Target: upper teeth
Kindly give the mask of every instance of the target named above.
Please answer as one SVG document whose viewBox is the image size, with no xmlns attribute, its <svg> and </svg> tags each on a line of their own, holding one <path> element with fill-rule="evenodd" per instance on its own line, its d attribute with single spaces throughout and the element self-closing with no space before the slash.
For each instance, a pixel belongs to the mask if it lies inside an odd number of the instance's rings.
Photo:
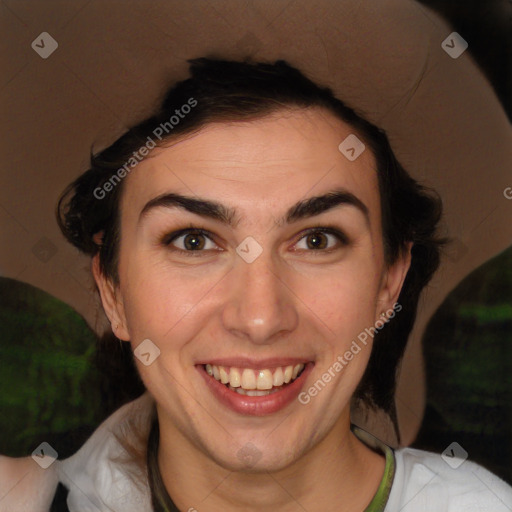
<svg viewBox="0 0 512 512">
<path fill-rule="evenodd" d="M 294 366 L 292 365 L 270 369 L 264 369 L 256 370 L 247 368 L 243 369 L 232 367 L 227 367 L 208 364 L 205 365 L 207 373 L 222 383 L 231 385 L 231 387 L 236 388 L 240 387 L 246 390 L 269 390 L 273 387 L 278 387 L 295 379 L 305 366 L 301 363 Z"/>
</svg>

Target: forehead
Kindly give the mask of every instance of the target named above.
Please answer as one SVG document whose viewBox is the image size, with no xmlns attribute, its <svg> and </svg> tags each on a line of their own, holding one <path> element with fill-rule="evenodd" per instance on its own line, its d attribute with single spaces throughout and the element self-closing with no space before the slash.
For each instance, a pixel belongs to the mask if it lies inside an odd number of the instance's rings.
<svg viewBox="0 0 512 512">
<path fill-rule="evenodd" d="M 122 204 L 122 217 L 138 215 L 146 203 L 159 195 L 171 192 L 214 199 L 243 212 L 246 221 L 251 222 L 248 213 L 254 219 L 270 210 L 277 214 L 299 199 L 320 194 L 335 188 L 343 188 L 355 195 L 369 207 L 370 216 L 379 214 L 380 206 L 375 160 L 368 148 L 355 160 L 350 162 L 338 147 L 347 137 L 357 135 L 351 127 L 323 109 L 298 110 L 281 111 L 257 120 L 227 123 L 212 123 L 194 133 L 167 142 L 166 146 L 154 149 L 149 158 L 139 163 L 125 180 Z"/>
</svg>

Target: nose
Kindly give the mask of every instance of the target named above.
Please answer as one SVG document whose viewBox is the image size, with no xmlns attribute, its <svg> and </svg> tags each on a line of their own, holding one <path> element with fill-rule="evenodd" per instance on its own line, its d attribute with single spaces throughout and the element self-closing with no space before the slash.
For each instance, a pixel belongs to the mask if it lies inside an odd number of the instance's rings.
<svg viewBox="0 0 512 512">
<path fill-rule="evenodd" d="M 264 251 L 255 261 L 249 263 L 238 257 L 230 277 L 230 292 L 222 314 L 223 327 L 237 337 L 246 339 L 253 343 L 262 345 L 271 344 L 297 328 L 299 318 L 297 310 L 297 299 L 290 288 L 279 274 L 279 265 L 273 263 L 271 256 Z"/>
</svg>

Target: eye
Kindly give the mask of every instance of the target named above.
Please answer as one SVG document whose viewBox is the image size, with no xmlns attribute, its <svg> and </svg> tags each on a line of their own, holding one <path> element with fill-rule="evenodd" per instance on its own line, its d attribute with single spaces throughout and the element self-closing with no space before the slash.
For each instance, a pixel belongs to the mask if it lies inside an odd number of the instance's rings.
<svg viewBox="0 0 512 512">
<path fill-rule="evenodd" d="M 334 228 L 321 228 L 319 227 L 308 230 L 305 235 L 303 235 L 296 246 L 301 250 L 324 252 L 330 252 L 336 249 L 336 240 L 340 246 L 338 248 L 348 245 L 348 239 L 344 233 Z M 302 243 L 302 246 L 298 245 Z"/>
<path fill-rule="evenodd" d="M 218 246 L 213 240 L 213 235 L 209 232 L 201 228 L 191 227 L 168 234 L 162 238 L 162 244 L 172 250 L 187 256 L 199 256 L 205 253 L 206 251 L 219 250 Z M 322 253 L 328 253 L 341 248 L 349 244 L 348 237 L 342 232 L 335 228 L 329 227 L 316 227 L 306 231 L 295 245 L 295 250 Z"/>
<path fill-rule="evenodd" d="M 198 253 L 214 249 L 218 247 L 213 241 L 209 233 L 203 229 L 193 228 L 185 229 L 172 233 L 164 238 L 163 242 L 167 247 L 172 246 L 172 250 L 180 251 L 184 253 L 189 253 L 194 252 Z"/>
</svg>

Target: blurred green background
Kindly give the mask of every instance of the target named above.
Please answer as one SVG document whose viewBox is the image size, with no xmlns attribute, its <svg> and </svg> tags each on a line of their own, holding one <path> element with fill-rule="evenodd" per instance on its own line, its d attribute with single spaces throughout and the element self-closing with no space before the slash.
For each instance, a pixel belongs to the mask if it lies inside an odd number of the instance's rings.
<svg viewBox="0 0 512 512">
<path fill-rule="evenodd" d="M 27 284 L 6 278 L 0 278 L 0 453 L 13 456 L 29 455 L 41 441 L 54 442 L 58 436 L 67 434 L 71 436 L 97 424 L 101 416 L 101 399 L 98 395 L 99 374 L 92 363 L 96 347 L 96 337 L 83 318 L 70 307 L 45 292 Z"/>
<path fill-rule="evenodd" d="M 0 454 L 11 456 L 28 456 L 41 442 L 46 441 L 57 451 L 61 459 L 71 455 L 81 446 L 102 420 L 123 404 L 139 396 L 144 390 L 135 368 L 129 344 L 122 344 L 110 334 L 100 339 L 90 328 L 82 317 L 68 305 L 41 290 L 22 282 L 0 277 Z"/>
<path fill-rule="evenodd" d="M 456 441 L 468 452 L 469 458 L 483 465 L 512 484 L 512 247 L 473 272 L 452 291 L 431 319 L 423 337 L 423 348 L 427 377 L 427 406 L 421 429 L 413 446 L 441 453 L 451 442 Z"/>
</svg>

